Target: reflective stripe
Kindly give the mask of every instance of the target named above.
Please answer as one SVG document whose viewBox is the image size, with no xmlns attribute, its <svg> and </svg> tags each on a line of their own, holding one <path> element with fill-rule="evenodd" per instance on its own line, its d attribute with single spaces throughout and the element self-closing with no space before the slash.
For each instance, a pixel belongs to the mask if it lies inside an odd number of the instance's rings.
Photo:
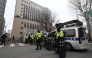
<svg viewBox="0 0 92 58">
<path fill-rule="evenodd" d="M 36 35 L 37 39 L 41 38 L 42 34 L 43 33 L 37 33 Z"/>
<path fill-rule="evenodd" d="M 28 36 L 26 36 L 26 39 L 28 39 Z"/>
<path fill-rule="evenodd" d="M 79 38 L 65 38 L 65 40 L 79 40 Z M 85 40 L 85 38 L 81 38 L 81 40 Z"/>
<path fill-rule="evenodd" d="M 35 36 L 31 35 L 31 38 L 34 39 L 34 37 Z"/>
<path fill-rule="evenodd" d="M 64 37 L 64 35 L 63 31 L 60 31 L 59 35 L 60 37 Z"/>
<path fill-rule="evenodd" d="M 56 37 L 61 36 L 59 37 L 64 37 L 64 35 L 63 31 L 59 31 L 61 32 L 56 32 Z"/>
</svg>

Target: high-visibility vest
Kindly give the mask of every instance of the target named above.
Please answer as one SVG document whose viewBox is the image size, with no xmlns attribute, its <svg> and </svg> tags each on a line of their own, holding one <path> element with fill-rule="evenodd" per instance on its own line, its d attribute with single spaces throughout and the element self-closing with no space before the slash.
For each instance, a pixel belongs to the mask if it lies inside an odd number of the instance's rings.
<svg viewBox="0 0 92 58">
<path fill-rule="evenodd" d="M 26 39 L 28 39 L 28 35 L 27 34 Z"/>
<path fill-rule="evenodd" d="M 64 37 L 64 35 L 63 31 L 58 32 L 57 30 L 56 35 L 57 39 L 59 37 Z"/>
<path fill-rule="evenodd" d="M 31 35 L 31 39 L 34 39 L 34 35 Z"/>
<path fill-rule="evenodd" d="M 42 33 L 37 33 L 36 35 L 37 39 L 41 38 L 42 37 Z"/>
</svg>

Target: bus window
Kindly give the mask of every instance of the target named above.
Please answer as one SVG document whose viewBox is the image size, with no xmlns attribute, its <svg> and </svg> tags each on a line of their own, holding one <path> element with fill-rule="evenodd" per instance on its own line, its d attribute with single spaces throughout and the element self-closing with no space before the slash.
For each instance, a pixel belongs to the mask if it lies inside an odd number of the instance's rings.
<svg viewBox="0 0 92 58">
<path fill-rule="evenodd" d="M 79 28 L 78 30 L 78 34 L 80 37 L 84 37 L 84 35 L 83 28 Z"/>
<path fill-rule="evenodd" d="M 75 37 L 76 36 L 75 31 L 75 29 L 67 29 L 69 30 L 64 30 L 65 34 L 65 37 Z"/>
</svg>

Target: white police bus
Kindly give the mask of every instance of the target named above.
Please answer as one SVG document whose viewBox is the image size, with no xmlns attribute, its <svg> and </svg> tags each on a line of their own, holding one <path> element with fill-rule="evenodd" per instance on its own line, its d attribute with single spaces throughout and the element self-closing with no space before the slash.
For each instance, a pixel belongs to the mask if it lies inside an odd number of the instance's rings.
<svg viewBox="0 0 92 58">
<path fill-rule="evenodd" d="M 75 49 L 82 50 L 87 49 L 88 45 L 88 40 L 87 35 L 85 31 L 86 29 L 82 27 L 83 23 L 77 20 L 72 20 L 74 21 L 71 21 L 59 24 L 60 28 L 61 26 L 61 31 L 62 29 L 65 33 L 66 46 L 66 50 L 70 50 Z"/>
</svg>

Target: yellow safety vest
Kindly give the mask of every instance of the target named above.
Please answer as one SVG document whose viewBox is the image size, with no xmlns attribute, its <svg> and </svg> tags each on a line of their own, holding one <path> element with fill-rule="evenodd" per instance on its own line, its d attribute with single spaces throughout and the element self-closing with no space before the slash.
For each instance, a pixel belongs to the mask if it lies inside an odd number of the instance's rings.
<svg viewBox="0 0 92 58">
<path fill-rule="evenodd" d="M 28 39 L 28 36 L 26 36 L 26 39 Z"/>
<path fill-rule="evenodd" d="M 58 32 L 57 30 L 56 35 L 57 39 L 59 37 L 64 37 L 64 35 L 63 31 Z"/>
<path fill-rule="evenodd" d="M 37 39 L 41 38 L 42 37 L 42 33 L 37 33 L 36 35 Z"/>
<path fill-rule="evenodd" d="M 31 35 L 31 38 L 34 39 L 34 35 Z"/>
</svg>

